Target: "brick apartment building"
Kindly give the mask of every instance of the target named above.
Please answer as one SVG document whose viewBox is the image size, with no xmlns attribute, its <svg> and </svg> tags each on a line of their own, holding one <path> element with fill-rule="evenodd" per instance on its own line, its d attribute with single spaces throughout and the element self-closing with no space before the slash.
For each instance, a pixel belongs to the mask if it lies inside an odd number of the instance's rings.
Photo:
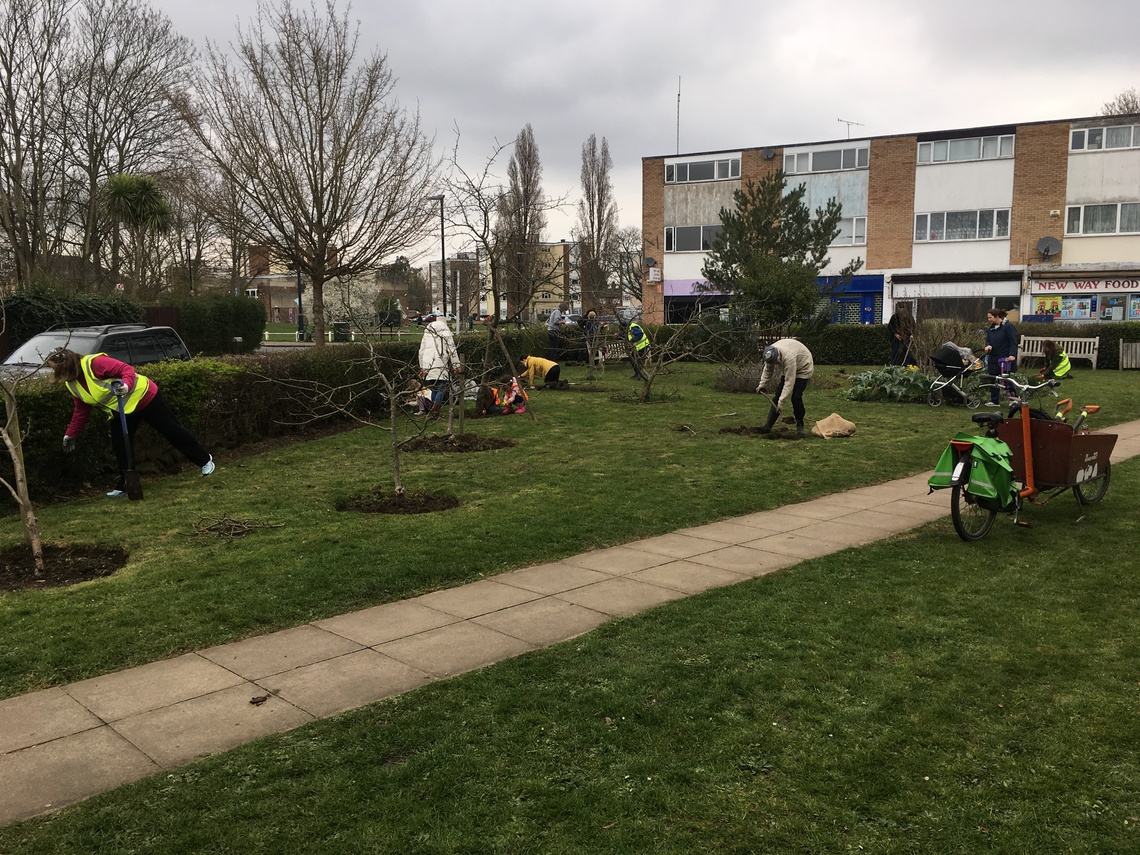
<svg viewBox="0 0 1140 855">
<path fill-rule="evenodd" d="M 841 203 L 844 217 L 820 285 L 855 258 L 863 258 L 863 269 L 833 297 L 834 320 L 847 323 L 883 323 L 898 302 L 909 301 L 917 316 L 983 320 L 988 307 L 1011 309 L 1022 315 L 1051 315 L 1057 320 L 1140 319 L 1140 115 L 1060 120 L 643 158 L 643 238 L 646 256 L 658 260 L 645 274 L 643 308 L 648 321 L 681 321 L 695 306 L 703 262 L 720 227 L 719 210 L 733 205 L 733 190 L 783 167 L 790 187 L 806 185 L 805 201 L 812 212 L 833 197 Z"/>
</svg>

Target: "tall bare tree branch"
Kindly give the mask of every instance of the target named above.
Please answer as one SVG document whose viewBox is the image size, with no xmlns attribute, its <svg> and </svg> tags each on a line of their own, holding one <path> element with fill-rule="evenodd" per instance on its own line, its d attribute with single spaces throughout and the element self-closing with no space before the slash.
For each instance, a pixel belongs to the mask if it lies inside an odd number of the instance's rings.
<svg viewBox="0 0 1140 855">
<path fill-rule="evenodd" d="M 278 259 L 299 266 L 311 283 L 317 342 L 324 339 L 323 288 L 328 280 L 376 270 L 385 259 L 418 242 L 429 228 L 434 208 L 425 199 L 433 189 L 438 165 L 432 154 L 432 141 L 421 132 L 418 114 L 409 114 L 393 98 L 395 80 L 383 53 L 360 58 L 359 31 L 329 0 L 322 11 L 314 4 L 300 11 L 286 1 L 261 7 L 251 28 L 239 31 L 232 62 L 212 43 L 208 48 L 207 72 L 197 81 L 198 100 L 179 99 L 180 108 L 201 147 L 239 193 L 234 229 L 252 243 L 267 246 Z"/>
</svg>

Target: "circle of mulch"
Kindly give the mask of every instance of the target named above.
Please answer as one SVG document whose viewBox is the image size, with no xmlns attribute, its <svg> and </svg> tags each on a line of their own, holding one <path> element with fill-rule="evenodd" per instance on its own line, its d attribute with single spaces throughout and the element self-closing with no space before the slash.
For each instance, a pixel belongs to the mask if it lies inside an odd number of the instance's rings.
<svg viewBox="0 0 1140 855">
<path fill-rule="evenodd" d="M 44 544 L 42 548 L 44 561 L 44 575 L 42 579 L 36 579 L 31 548 L 25 543 L 0 551 L 0 590 L 11 591 L 32 588 L 62 587 L 111 575 L 126 564 L 129 556 L 123 547 L 92 544 Z"/>
<path fill-rule="evenodd" d="M 412 439 L 402 445 L 402 450 L 409 452 L 440 453 L 464 453 L 494 450 L 516 446 L 517 442 L 513 439 L 493 437 L 482 437 L 472 434 L 461 434 L 457 435 L 443 435 L 423 436 Z"/>
<path fill-rule="evenodd" d="M 337 510 L 387 514 L 422 514 L 454 509 L 461 504 L 456 497 L 445 494 L 435 494 L 422 491 L 408 491 L 398 497 L 393 490 L 377 486 L 364 493 L 340 500 L 336 504 Z"/>
<path fill-rule="evenodd" d="M 719 430 L 719 434 L 730 434 L 744 436 L 755 436 L 770 440 L 790 440 L 799 441 L 804 439 L 795 432 L 794 428 L 788 429 L 783 428 L 776 424 L 769 433 L 762 433 L 758 426 L 723 427 Z M 790 423 L 794 425 L 794 419 L 789 419 Z"/>
</svg>

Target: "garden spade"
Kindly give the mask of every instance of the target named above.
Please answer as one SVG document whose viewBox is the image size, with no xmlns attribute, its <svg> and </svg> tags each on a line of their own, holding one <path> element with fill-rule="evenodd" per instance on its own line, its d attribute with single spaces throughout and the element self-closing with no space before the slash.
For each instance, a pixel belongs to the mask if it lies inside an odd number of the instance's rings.
<svg viewBox="0 0 1140 855">
<path fill-rule="evenodd" d="M 124 405 L 123 395 L 117 395 L 118 408 L 124 444 L 125 443 L 127 468 L 124 474 L 124 485 L 128 498 L 132 501 L 143 500 L 143 493 L 140 476 L 134 465 L 132 445 L 128 430 Z"/>
</svg>

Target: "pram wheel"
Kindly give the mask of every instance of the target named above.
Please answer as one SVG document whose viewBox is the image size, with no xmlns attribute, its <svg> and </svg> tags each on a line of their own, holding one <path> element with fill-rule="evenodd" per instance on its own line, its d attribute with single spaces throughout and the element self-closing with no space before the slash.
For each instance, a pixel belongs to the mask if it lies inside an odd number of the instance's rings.
<svg viewBox="0 0 1140 855">
<path fill-rule="evenodd" d="M 967 408 L 971 410 L 977 410 L 981 405 L 982 401 L 980 391 L 976 388 L 970 388 L 966 390 L 964 401 Z"/>
<path fill-rule="evenodd" d="M 932 408 L 940 406 L 943 402 L 941 391 L 933 389 L 931 389 L 928 398 L 928 402 Z"/>
</svg>

